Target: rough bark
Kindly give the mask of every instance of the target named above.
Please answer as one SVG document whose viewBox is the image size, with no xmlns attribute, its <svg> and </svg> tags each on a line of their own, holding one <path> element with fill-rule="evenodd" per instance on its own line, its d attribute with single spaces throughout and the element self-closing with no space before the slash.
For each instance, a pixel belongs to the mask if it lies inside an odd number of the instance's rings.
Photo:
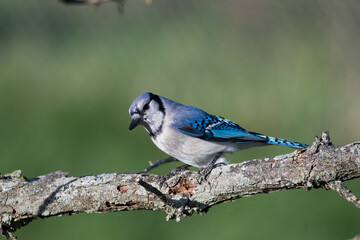
<svg viewBox="0 0 360 240">
<path fill-rule="evenodd" d="M 0 175 L 0 229 L 3 236 L 13 238 L 13 232 L 37 218 L 45 218 L 53 216 L 70 215 L 84 212 L 89 213 L 148 209 L 165 211 L 168 215 L 167 219 L 175 219 L 179 221 L 182 216 L 190 216 L 194 213 L 201 214 L 208 211 L 214 205 L 246 196 L 283 190 L 303 188 L 307 189 L 316 188 L 332 189 L 359 208 L 360 202 L 342 182 L 360 177 L 360 141 L 343 146 L 332 146 L 328 134 L 324 132 L 320 141 L 318 138 L 308 149 L 302 151 L 298 150 L 292 153 L 271 158 L 252 160 L 237 164 L 231 164 L 213 169 L 204 182 L 198 183 L 199 176 L 197 172 L 185 171 L 175 174 L 165 181 L 163 177 L 145 173 L 141 174 L 131 173 L 115 173 L 74 177 L 67 177 L 67 173 L 59 171 L 28 180 L 18 171 L 8 175 Z"/>
</svg>

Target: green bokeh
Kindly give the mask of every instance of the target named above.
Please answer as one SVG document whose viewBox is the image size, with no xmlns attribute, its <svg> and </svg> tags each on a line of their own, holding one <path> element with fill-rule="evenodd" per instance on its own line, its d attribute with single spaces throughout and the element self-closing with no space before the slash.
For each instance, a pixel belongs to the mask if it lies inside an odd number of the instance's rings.
<svg viewBox="0 0 360 240">
<path fill-rule="evenodd" d="M 329 130 L 334 144 L 344 144 L 359 140 L 360 126 L 360 60 L 359 5 L 357 1 L 271 1 L 155 1 L 149 6 L 136 0 L 127 2 L 124 15 L 118 12 L 115 3 L 99 6 L 67 6 L 55 1 L 36 0 L 32 1 L 16 1 L 0 0 L 0 172 L 5 173 L 20 169 L 29 178 L 59 170 L 65 171 L 74 176 L 78 175 L 139 170 L 147 167 L 147 163 L 167 156 L 155 147 L 143 129 L 128 132 L 128 107 L 135 98 L 143 92 L 150 91 L 189 105 L 195 105 L 209 112 L 226 117 L 253 131 L 310 144 L 324 130 Z M 19 239 L 276 239 L 348 239 L 360 233 L 360 213 L 356 208 L 332 191 L 318 190 L 293 190 L 241 199 L 214 207 L 204 217 L 194 216 L 179 223 L 165 221 L 165 214 L 161 212 L 141 211 L 100 214 L 86 214 L 35 221 L 17 232 Z M 292 149 L 277 147 L 265 147 L 247 150 L 228 156 L 234 162 L 286 153 Z M 346 184 L 360 196 L 360 180 L 353 180 Z M 156 169 L 157 174 L 165 173 L 177 164 Z"/>
</svg>

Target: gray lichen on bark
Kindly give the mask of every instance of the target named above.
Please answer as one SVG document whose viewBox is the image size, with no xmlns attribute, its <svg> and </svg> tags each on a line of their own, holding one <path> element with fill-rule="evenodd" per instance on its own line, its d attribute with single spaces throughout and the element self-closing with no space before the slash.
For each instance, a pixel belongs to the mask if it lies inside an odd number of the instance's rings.
<svg viewBox="0 0 360 240">
<path fill-rule="evenodd" d="M 213 169 L 207 180 L 199 184 L 197 180 L 199 176 L 198 172 L 184 171 L 174 175 L 164 182 L 163 177 L 145 173 L 140 174 L 132 173 L 115 173 L 74 177 L 68 177 L 66 173 L 59 171 L 31 179 L 26 179 L 19 170 L 11 174 L 0 175 L 0 229 L 3 236 L 13 238 L 13 233 L 19 228 L 26 225 L 34 219 L 83 213 L 87 213 L 149 209 L 165 211 L 168 215 L 167 219 L 175 219 L 179 221 L 181 217 L 190 216 L 194 213 L 204 214 L 214 205 L 246 196 L 283 190 L 303 188 L 308 190 L 314 188 L 332 189 L 359 208 L 360 202 L 342 182 L 360 177 L 360 141 L 343 146 L 335 146 L 331 144 L 329 136 L 326 132 L 306 150 L 298 150 L 289 154 L 269 158 L 252 160 L 237 164 L 231 164 Z"/>
</svg>

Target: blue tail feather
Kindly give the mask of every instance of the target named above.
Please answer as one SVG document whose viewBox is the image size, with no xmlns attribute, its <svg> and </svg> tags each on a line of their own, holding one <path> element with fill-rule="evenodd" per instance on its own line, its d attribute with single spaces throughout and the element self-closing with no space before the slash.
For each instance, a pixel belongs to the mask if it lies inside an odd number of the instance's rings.
<svg viewBox="0 0 360 240">
<path fill-rule="evenodd" d="M 296 148 L 306 148 L 309 146 L 307 145 L 302 143 L 296 142 L 291 141 L 279 138 L 267 136 L 260 134 L 254 133 L 254 135 L 255 135 L 262 138 L 266 141 L 266 143 L 275 145 L 279 145 L 284 146 Z"/>
</svg>

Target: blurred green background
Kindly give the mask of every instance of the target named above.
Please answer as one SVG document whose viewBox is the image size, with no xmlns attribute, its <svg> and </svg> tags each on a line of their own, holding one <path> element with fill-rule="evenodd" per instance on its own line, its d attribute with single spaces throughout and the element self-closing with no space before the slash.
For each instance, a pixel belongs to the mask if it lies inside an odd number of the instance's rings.
<svg viewBox="0 0 360 240">
<path fill-rule="evenodd" d="M 360 126 L 360 1 L 334 1 L 274 1 L 156 0 L 150 5 L 135 0 L 126 2 L 124 14 L 120 14 L 115 3 L 98 6 L 71 6 L 50 0 L 16 1 L 0 0 L 0 172 L 5 173 L 20 169 L 29 178 L 59 170 L 65 171 L 74 176 L 78 175 L 141 170 L 148 166 L 149 159 L 153 161 L 167 156 L 155 147 L 143 129 L 128 132 L 129 121 L 128 107 L 135 98 L 143 92 L 150 91 L 188 105 L 194 105 L 212 113 L 226 117 L 253 131 L 310 144 L 324 130 L 329 130 L 334 143 L 340 145 L 359 140 Z M 317 190 L 292 190 L 241 199 L 214 207 L 204 217 L 194 216 L 179 223 L 166 221 L 164 212 L 141 211 L 99 214 L 86 214 L 35 221 L 17 232 L 19 239 L 258 239 L 348 239 L 360 233 L 360 211 L 333 191 Z M 247 150 L 228 156 L 232 163 L 250 159 L 286 153 L 293 150 L 275 146 Z M 346 183 L 356 194 L 360 196 L 360 180 L 354 180 Z M 157 169 L 155 173 L 162 174 L 181 164 L 172 164 Z"/>
</svg>

